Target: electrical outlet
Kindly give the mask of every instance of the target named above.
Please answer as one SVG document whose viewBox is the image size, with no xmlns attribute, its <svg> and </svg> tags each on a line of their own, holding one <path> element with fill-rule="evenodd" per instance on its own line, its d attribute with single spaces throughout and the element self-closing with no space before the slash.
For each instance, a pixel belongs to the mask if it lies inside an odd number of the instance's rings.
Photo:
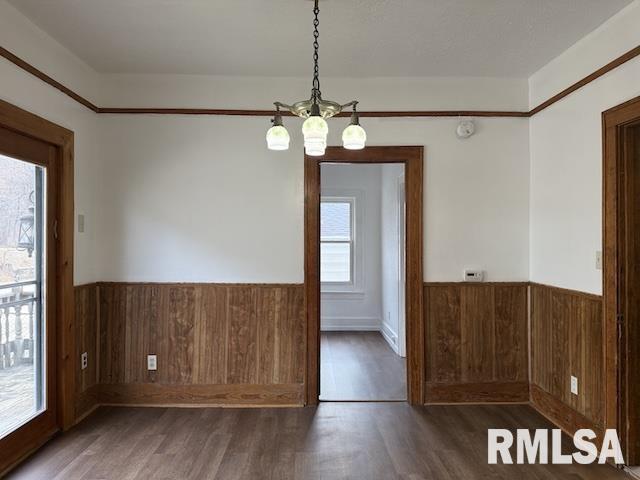
<svg viewBox="0 0 640 480">
<path fill-rule="evenodd" d="M 155 355 L 148 355 L 147 358 L 147 362 L 148 370 L 151 371 L 156 371 L 157 369 L 157 356 Z"/>
<path fill-rule="evenodd" d="M 83 370 L 87 368 L 88 364 L 88 354 L 89 353 L 85 352 L 81 354 L 81 369 Z"/>
<path fill-rule="evenodd" d="M 603 255 L 602 251 L 597 251 L 596 254 L 596 269 L 598 270 L 602 270 L 603 268 Z"/>
<path fill-rule="evenodd" d="M 578 395 L 578 378 L 574 376 L 571 376 L 571 393 L 575 395 Z"/>
</svg>

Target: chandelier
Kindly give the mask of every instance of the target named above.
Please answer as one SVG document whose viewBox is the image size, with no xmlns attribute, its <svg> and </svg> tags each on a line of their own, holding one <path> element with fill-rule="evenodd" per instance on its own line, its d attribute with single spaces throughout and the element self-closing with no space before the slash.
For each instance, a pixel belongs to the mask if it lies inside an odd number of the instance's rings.
<svg viewBox="0 0 640 480">
<path fill-rule="evenodd" d="M 267 145 L 270 150 L 288 150 L 291 137 L 282 122 L 281 108 L 288 111 L 297 116 L 305 119 L 302 128 L 304 138 L 305 154 L 312 156 L 323 156 L 327 145 L 328 126 L 326 119 L 337 115 L 347 108 L 352 107 L 353 111 L 350 124 L 344 131 L 342 137 L 344 148 L 352 150 L 364 149 L 366 139 L 366 133 L 359 123 L 359 117 L 356 110 L 358 102 L 354 100 L 345 104 L 340 104 L 333 101 L 323 100 L 320 87 L 318 59 L 319 40 L 319 0 L 315 0 L 314 13 L 314 39 L 313 48 L 314 73 L 310 99 L 297 102 L 292 105 L 288 105 L 281 102 L 274 102 L 276 113 L 272 121 L 273 125 L 268 131 L 266 137 Z"/>
</svg>

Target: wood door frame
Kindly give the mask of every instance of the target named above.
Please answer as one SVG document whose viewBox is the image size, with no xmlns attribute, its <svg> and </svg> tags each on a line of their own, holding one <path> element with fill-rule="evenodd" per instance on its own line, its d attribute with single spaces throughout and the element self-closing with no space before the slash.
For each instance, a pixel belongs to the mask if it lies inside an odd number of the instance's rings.
<svg viewBox="0 0 640 480">
<path fill-rule="evenodd" d="M 320 220 L 320 163 L 351 163 L 364 164 L 401 163 L 405 165 L 406 219 L 406 273 L 405 304 L 407 351 L 407 401 L 413 405 L 424 404 L 425 368 L 425 338 L 423 300 L 423 168 L 424 146 L 377 146 L 355 151 L 336 147 L 328 147 L 324 156 L 319 157 L 305 156 L 304 170 L 305 200 L 304 232 L 305 246 L 305 275 L 304 279 L 305 295 L 307 352 L 306 359 L 305 404 L 314 406 L 319 402 L 320 384 Z"/>
<path fill-rule="evenodd" d="M 623 448 L 624 458 L 630 464 L 640 464 L 640 451 L 629 450 L 630 443 L 638 443 L 640 432 L 628 428 L 627 419 L 629 409 L 634 407 L 638 415 L 640 408 L 640 401 L 636 400 L 631 404 L 628 392 L 629 385 L 640 382 L 640 373 L 626 368 L 626 345 L 633 341 L 640 342 L 640 330 L 637 326 L 631 330 L 624 319 L 626 300 L 624 273 L 626 222 L 626 183 L 627 173 L 624 134 L 627 127 L 640 122 L 640 96 L 602 113 L 603 135 L 603 234 L 604 256 L 603 283 L 603 309 L 604 313 L 603 332 L 605 346 L 604 350 L 605 428 L 617 428 Z"/>
<path fill-rule="evenodd" d="M 74 210 L 74 136 L 73 132 L 7 102 L 0 100 L 0 127 L 45 143 L 51 147 L 52 154 L 48 164 L 56 178 L 56 199 L 54 207 L 57 213 L 57 225 L 47 225 L 57 231 L 57 243 L 48 247 L 55 248 L 56 257 L 54 291 L 55 301 L 55 364 L 53 373 L 55 377 L 55 415 L 58 429 L 67 430 L 75 423 L 75 347 L 74 316 L 75 310 L 73 280 Z M 30 439 L 24 451 L 17 451 L 0 461 L 0 475 L 42 444 L 55 432 L 41 431 L 37 435 Z"/>
</svg>

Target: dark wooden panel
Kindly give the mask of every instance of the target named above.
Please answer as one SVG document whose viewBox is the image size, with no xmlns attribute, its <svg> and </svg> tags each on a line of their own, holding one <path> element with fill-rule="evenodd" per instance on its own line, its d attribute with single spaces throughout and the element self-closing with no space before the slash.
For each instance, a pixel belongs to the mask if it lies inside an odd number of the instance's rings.
<svg viewBox="0 0 640 480">
<path fill-rule="evenodd" d="M 550 374 L 551 380 L 551 388 L 550 392 L 569 405 L 571 400 L 569 387 L 570 383 L 570 335 L 569 331 L 571 324 L 572 306 L 573 300 L 572 296 L 556 291 L 552 291 L 550 304 L 551 308 L 550 315 L 551 321 L 550 325 L 551 329 L 551 370 Z"/>
<path fill-rule="evenodd" d="M 426 348 L 428 360 L 426 375 L 427 402 L 523 401 L 523 384 L 528 384 L 528 368 L 527 283 L 475 283 L 425 283 L 425 300 Z"/>
<path fill-rule="evenodd" d="M 461 288 L 461 348 L 462 382 L 489 382 L 495 379 L 495 351 L 494 304 L 493 300 L 494 288 L 480 285 Z"/>
<path fill-rule="evenodd" d="M 210 403 L 237 401 L 243 387 L 217 388 L 226 385 L 302 385 L 304 381 L 305 332 L 304 327 L 304 290 L 301 285 L 213 284 L 127 284 L 105 283 L 99 285 L 100 334 L 99 339 L 100 377 L 99 402 L 105 402 L 105 395 L 117 394 L 119 403 L 126 402 L 127 391 L 142 397 L 146 391 L 159 392 L 163 390 L 144 390 L 151 384 L 163 385 L 167 392 L 166 401 L 178 401 L 182 391 L 187 399 L 191 395 L 201 403 L 207 391 L 216 392 L 210 399 Z M 147 371 L 148 354 L 157 354 L 158 371 Z M 250 390 L 244 402 L 253 397 L 264 404 L 261 392 L 272 390 Z M 152 393 L 153 401 L 160 401 L 160 394 Z M 104 385 L 118 385 L 116 390 L 110 389 Z"/>
<path fill-rule="evenodd" d="M 227 332 L 227 309 L 228 289 L 212 285 L 202 286 L 199 307 L 199 320 L 195 334 L 194 351 L 194 383 L 201 384 L 226 384 Z"/>
<path fill-rule="evenodd" d="M 306 331 L 304 322 L 300 322 L 300 312 L 304 312 L 304 289 L 289 286 L 286 290 L 286 310 L 282 310 L 278 325 L 278 330 L 276 334 L 277 342 L 277 359 L 275 377 L 275 383 L 304 383 L 305 367 L 305 352 L 304 348 Z"/>
<path fill-rule="evenodd" d="M 602 431 L 601 427 L 590 419 L 575 410 L 555 396 L 545 391 L 536 385 L 531 385 L 531 404 L 537 411 L 543 415 L 568 434 L 572 436 L 578 429 L 592 429 L 601 439 Z"/>
<path fill-rule="evenodd" d="M 76 417 L 80 417 L 95 406 L 95 398 L 91 390 L 98 382 L 98 304 L 97 293 L 98 289 L 96 284 L 89 284 L 75 287 L 75 321 L 76 351 L 75 356 L 76 366 L 76 404 L 75 413 Z M 88 365 L 86 369 L 81 370 L 81 356 L 85 351 L 88 356 Z"/>
<path fill-rule="evenodd" d="M 111 384 L 99 386 L 99 394 L 100 402 L 105 405 L 195 405 L 256 406 L 297 406 L 303 404 L 303 384 L 272 384 L 268 385 L 246 384 L 226 384 L 215 385 L 197 384 L 187 385 L 148 383 L 146 384 Z"/>
<path fill-rule="evenodd" d="M 192 373 L 194 360 L 193 353 L 195 340 L 194 335 L 194 329 L 196 318 L 196 307 L 195 303 L 196 287 L 183 287 L 170 287 L 168 291 L 168 320 L 166 324 L 168 330 L 166 355 L 159 359 L 167 366 L 161 370 L 167 372 L 167 381 L 176 384 L 192 384 Z"/>
<path fill-rule="evenodd" d="M 426 311 L 427 349 L 429 357 L 427 378 L 428 382 L 461 382 L 461 342 L 460 309 L 460 288 L 456 286 L 438 286 L 436 287 L 425 287 Z"/>
<path fill-rule="evenodd" d="M 532 371 L 531 382 L 541 391 L 564 406 L 562 410 L 554 407 L 553 411 L 543 411 L 550 402 L 540 402 L 537 408 L 551 419 L 562 411 L 564 416 L 558 419 L 559 424 L 564 425 L 574 417 L 566 413 L 565 408 L 584 417 L 597 426 L 602 427 L 604 423 L 604 378 L 603 351 L 604 345 L 601 333 L 603 325 L 602 299 L 598 296 L 575 291 L 535 284 L 531 288 L 531 319 Z M 570 388 L 570 379 L 572 375 L 578 377 L 578 395 L 572 395 Z"/>
<path fill-rule="evenodd" d="M 427 403 L 487 403 L 485 402 L 525 403 L 529 401 L 529 384 L 526 380 L 525 382 L 469 382 L 456 384 L 454 383 L 427 383 L 426 388 L 427 395 L 426 400 Z"/>
<path fill-rule="evenodd" d="M 257 383 L 258 352 L 257 347 L 256 290 L 250 289 L 240 289 L 234 288 L 229 291 L 228 310 L 228 320 L 229 324 L 228 333 L 227 383 L 235 383 L 250 384 Z"/>
<path fill-rule="evenodd" d="M 509 286 L 496 285 L 494 302 L 495 312 L 495 350 L 496 354 L 495 375 L 504 381 L 523 382 L 528 382 L 528 297 L 527 288 L 513 288 Z"/>
<path fill-rule="evenodd" d="M 100 383 L 125 383 L 125 373 L 131 366 L 126 364 L 126 345 L 127 339 L 126 335 L 127 289 L 125 285 L 111 284 L 99 287 L 100 291 L 99 297 L 100 319 Z"/>
</svg>

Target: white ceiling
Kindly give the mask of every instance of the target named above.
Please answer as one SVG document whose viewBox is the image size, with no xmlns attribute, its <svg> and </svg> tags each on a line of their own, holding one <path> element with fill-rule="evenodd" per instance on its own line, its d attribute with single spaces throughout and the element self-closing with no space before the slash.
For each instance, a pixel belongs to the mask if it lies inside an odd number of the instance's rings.
<svg viewBox="0 0 640 480">
<path fill-rule="evenodd" d="M 320 70 L 322 75 L 345 77 L 374 76 L 486 76 L 527 77 L 633 0 L 321 0 Z M 98 71 L 113 73 L 162 73 L 279 76 L 305 76 L 311 74 L 312 14 L 313 2 L 305 0 L 8 0 L 11 4 Z"/>
</svg>

